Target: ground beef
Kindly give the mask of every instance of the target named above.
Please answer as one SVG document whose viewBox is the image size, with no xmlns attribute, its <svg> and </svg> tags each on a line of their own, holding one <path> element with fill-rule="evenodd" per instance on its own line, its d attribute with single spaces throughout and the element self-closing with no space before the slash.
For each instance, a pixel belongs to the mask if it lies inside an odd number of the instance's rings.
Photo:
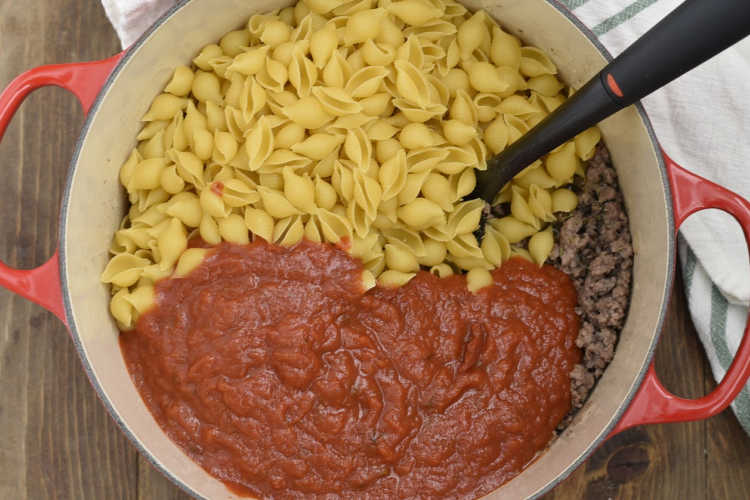
<svg viewBox="0 0 750 500">
<path fill-rule="evenodd" d="M 579 179 L 573 187 L 579 197 L 578 208 L 555 224 L 556 244 L 550 258 L 553 265 L 568 274 L 574 282 L 578 296 L 578 312 L 581 322 L 577 343 L 584 353 L 582 363 L 575 366 L 571 374 L 572 412 L 561 424 L 560 428 L 566 426 L 577 409 L 582 406 L 595 383 L 613 357 L 616 344 L 627 313 L 632 278 L 633 252 L 627 214 L 615 171 L 612 166 L 609 154 L 605 147 L 600 146 L 595 155 L 588 163 L 585 181 Z"/>
</svg>

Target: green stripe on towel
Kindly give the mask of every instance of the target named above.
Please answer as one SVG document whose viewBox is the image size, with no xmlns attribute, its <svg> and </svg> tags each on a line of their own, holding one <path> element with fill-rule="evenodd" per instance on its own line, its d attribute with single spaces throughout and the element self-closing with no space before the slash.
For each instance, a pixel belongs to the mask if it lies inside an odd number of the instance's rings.
<svg viewBox="0 0 750 500">
<path fill-rule="evenodd" d="M 568 8 L 568 9 L 573 10 L 583 5 L 589 1 L 590 0 L 560 0 L 560 2 Z"/>
<path fill-rule="evenodd" d="M 635 16 L 647 7 L 657 2 L 659 0 L 637 0 L 616 14 L 605 20 L 593 28 L 593 32 L 598 36 L 600 36 L 615 28 L 621 24 Z"/>
<path fill-rule="evenodd" d="M 732 362 L 733 356 L 728 347 L 726 339 L 726 326 L 727 314 L 729 305 L 727 300 L 716 286 L 712 284 L 711 297 L 711 309 L 710 328 L 711 342 L 715 350 L 717 358 L 723 370 L 726 371 Z M 746 432 L 750 433 L 750 392 L 746 384 L 733 403 L 738 420 Z"/>
</svg>

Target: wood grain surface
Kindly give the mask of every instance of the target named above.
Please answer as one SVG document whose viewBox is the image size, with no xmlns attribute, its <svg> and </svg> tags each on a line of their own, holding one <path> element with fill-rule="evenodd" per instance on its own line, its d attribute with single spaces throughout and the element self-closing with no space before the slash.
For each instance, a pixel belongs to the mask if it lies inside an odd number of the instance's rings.
<svg viewBox="0 0 750 500">
<path fill-rule="evenodd" d="M 64 326 L 51 314 L 5 291 L 0 293 L 0 499 L 180 499 L 188 497 L 154 470 L 116 428 L 87 380 Z M 604 443 L 591 458 L 545 498 L 558 500 L 583 498 L 714 499 L 750 498 L 750 442 L 731 412 L 727 411 L 705 422 L 650 426 L 631 429 Z M 14 267 L 29 268 L 43 263 L 56 249 L 57 217 L 67 166 L 84 117 L 75 98 L 60 89 L 48 88 L 34 93 L 20 109 L 0 146 L 0 258 Z M 1 0 L 0 5 L 0 88 L 25 69 L 43 64 L 98 59 L 115 54 L 120 48 L 98 0 Z M 668 388 L 683 396 L 698 397 L 715 386 L 687 312 L 685 300 L 678 282 L 670 307 L 666 328 L 656 354 L 657 370 Z"/>
</svg>

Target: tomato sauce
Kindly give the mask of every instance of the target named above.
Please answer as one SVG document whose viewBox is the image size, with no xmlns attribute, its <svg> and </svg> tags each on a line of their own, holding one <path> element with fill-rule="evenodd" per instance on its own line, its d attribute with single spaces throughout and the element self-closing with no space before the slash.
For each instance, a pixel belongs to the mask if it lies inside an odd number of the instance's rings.
<svg viewBox="0 0 750 500">
<path fill-rule="evenodd" d="M 306 242 L 287 249 L 261 242 L 243 246 L 221 243 L 194 272 L 183 278 L 163 280 L 156 285 L 157 305 L 138 319 L 136 330 L 120 334 L 123 355 L 135 384 L 159 425 L 190 457 L 236 492 L 267 498 L 435 498 L 472 498 L 489 492 L 519 473 L 552 438 L 554 429 L 570 409 L 569 373 L 581 355 L 574 342 L 578 332 L 575 289 L 567 275 L 549 266 L 539 267 L 515 257 L 493 272 L 494 284 L 471 295 L 462 276 L 440 279 L 423 271 L 405 286 L 392 289 L 378 287 L 362 293 L 360 264 L 339 248 Z"/>
</svg>

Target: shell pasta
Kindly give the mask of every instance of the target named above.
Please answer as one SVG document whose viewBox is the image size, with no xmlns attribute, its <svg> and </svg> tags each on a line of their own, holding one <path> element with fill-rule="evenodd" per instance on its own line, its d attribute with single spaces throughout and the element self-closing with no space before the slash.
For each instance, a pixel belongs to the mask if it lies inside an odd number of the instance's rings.
<svg viewBox="0 0 750 500">
<path fill-rule="evenodd" d="M 112 257 L 101 277 L 112 289 L 111 312 L 122 329 L 129 329 L 153 297 L 153 282 L 168 275 L 183 276 L 198 265 L 207 252 L 187 249 L 190 238 L 199 237 L 209 244 L 228 242 L 243 244 L 258 238 L 282 245 L 294 245 L 302 239 L 341 245 L 365 265 L 365 284 L 404 285 L 422 268 L 442 277 L 471 270 L 469 285 L 474 291 L 488 282 L 486 273 L 516 254 L 542 265 L 553 247 L 554 236 L 550 226 L 559 214 L 576 208 L 576 194 L 568 188 L 590 158 L 602 135 L 593 127 L 523 170 L 498 196 L 494 203 L 508 205 L 504 217 L 491 220 L 481 243 L 475 238 L 484 202 L 464 199 L 476 187 L 475 171 L 486 169 L 486 158 L 505 149 L 562 103 L 570 93 L 557 76 L 557 67 L 542 50 L 526 46 L 481 10 L 471 14 L 461 4 L 443 0 L 303 0 L 292 8 L 251 16 L 244 29 L 233 31 L 200 51 L 189 66 L 179 66 L 144 116 L 137 146 L 119 170 L 119 180 L 128 193 L 130 207 L 115 235 L 110 250 Z"/>
</svg>

